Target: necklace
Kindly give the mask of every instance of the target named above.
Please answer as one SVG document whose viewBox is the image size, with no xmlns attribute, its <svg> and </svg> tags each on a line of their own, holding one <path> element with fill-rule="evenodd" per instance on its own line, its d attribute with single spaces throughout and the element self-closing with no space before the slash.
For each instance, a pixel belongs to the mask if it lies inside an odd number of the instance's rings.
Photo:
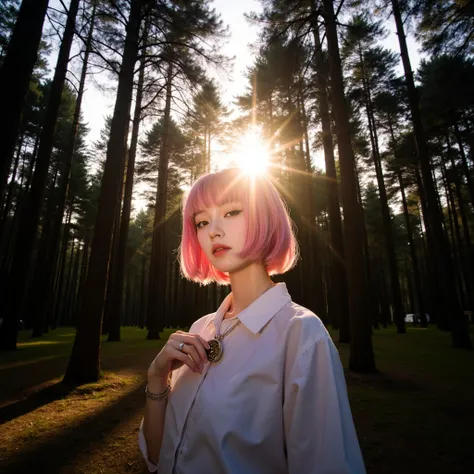
<svg viewBox="0 0 474 474">
<path fill-rule="evenodd" d="M 239 319 L 238 321 L 227 329 L 224 333 L 220 334 L 217 329 L 216 334 L 213 339 L 208 342 L 210 349 L 206 350 L 209 362 L 218 362 L 222 358 L 223 352 L 223 345 L 221 341 L 224 337 L 235 329 L 241 322 Z M 275 285 L 272 281 L 271 283 L 260 296 L 261 296 L 267 291 Z"/>
</svg>

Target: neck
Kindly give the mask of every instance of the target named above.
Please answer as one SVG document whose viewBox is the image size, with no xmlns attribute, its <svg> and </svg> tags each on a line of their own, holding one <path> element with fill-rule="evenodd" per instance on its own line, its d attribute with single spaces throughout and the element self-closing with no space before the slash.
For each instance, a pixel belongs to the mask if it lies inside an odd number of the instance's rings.
<svg viewBox="0 0 474 474">
<path fill-rule="evenodd" d="M 232 291 L 232 300 L 231 307 L 224 317 L 229 318 L 236 316 L 260 296 L 268 289 L 272 282 L 265 268 L 262 264 L 251 264 L 240 271 L 230 274 L 230 279 Z"/>
</svg>

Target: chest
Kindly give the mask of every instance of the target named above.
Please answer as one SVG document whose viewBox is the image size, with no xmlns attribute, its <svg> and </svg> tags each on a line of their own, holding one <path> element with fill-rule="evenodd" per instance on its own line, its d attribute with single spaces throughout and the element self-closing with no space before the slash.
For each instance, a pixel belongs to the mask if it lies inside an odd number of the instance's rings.
<svg viewBox="0 0 474 474">
<path fill-rule="evenodd" d="M 186 423 L 189 418 L 193 420 L 199 419 L 200 423 L 212 425 L 218 423 L 221 427 L 227 425 L 237 427 L 264 421 L 278 414 L 282 408 L 283 376 L 284 358 L 283 343 L 272 327 L 268 327 L 260 334 L 254 334 L 242 325 L 222 340 L 223 354 L 219 362 L 207 364 L 203 374 L 194 374 L 185 365 L 177 372 L 173 391 L 173 395 L 170 400 L 171 407 L 179 420 L 179 425 Z M 213 338 L 214 332 L 207 329 L 199 334 L 207 340 Z"/>
</svg>

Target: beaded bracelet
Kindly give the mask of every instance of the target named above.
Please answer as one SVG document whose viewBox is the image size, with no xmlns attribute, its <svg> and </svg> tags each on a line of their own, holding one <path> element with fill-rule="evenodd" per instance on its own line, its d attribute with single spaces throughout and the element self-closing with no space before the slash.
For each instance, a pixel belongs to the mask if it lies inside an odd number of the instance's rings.
<svg viewBox="0 0 474 474">
<path fill-rule="evenodd" d="M 171 386 L 168 384 L 167 388 L 162 393 L 156 394 L 152 393 L 148 391 L 148 384 L 145 388 L 145 393 L 148 398 L 152 400 L 161 400 L 167 397 L 169 394 L 171 390 Z"/>
</svg>

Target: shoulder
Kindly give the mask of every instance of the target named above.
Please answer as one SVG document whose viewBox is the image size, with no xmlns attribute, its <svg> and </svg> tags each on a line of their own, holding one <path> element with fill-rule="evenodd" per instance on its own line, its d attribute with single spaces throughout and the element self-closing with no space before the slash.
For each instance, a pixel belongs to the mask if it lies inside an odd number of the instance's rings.
<svg viewBox="0 0 474 474">
<path fill-rule="evenodd" d="M 319 317 L 309 309 L 292 301 L 291 301 L 283 308 L 282 308 L 277 316 L 278 323 L 286 326 L 286 333 L 289 335 L 297 335 L 303 338 L 315 341 L 330 338 L 328 331 Z"/>
<path fill-rule="evenodd" d="M 307 308 L 291 301 L 276 315 L 276 323 L 278 327 L 277 331 L 281 334 L 281 340 L 287 357 L 293 358 L 302 356 L 304 354 L 314 353 L 321 344 L 332 346 L 332 341 L 331 336 L 321 320 L 314 312 Z"/>
<path fill-rule="evenodd" d="M 323 379 L 327 377 L 331 378 L 334 369 L 341 373 L 339 354 L 328 331 L 319 317 L 310 310 L 293 302 L 288 309 L 289 315 L 285 336 L 284 351 L 284 357 L 285 377 L 294 382 L 297 386 L 302 387 L 313 381 Z"/>
</svg>

